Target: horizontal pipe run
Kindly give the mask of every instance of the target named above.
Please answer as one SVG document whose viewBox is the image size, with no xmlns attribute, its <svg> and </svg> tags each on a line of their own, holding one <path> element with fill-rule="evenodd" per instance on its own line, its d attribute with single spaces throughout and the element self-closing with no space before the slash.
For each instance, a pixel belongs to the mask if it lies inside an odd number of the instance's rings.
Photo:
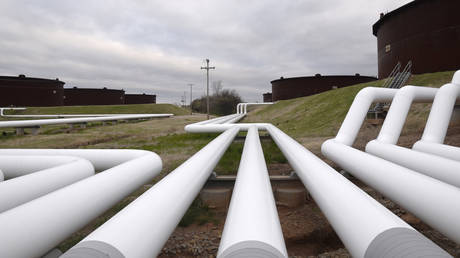
<svg viewBox="0 0 460 258">
<path fill-rule="evenodd" d="M 218 252 L 217 257 L 233 257 L 237 256 L 246 257 L 288 257 L 279 220 L 275 202 L 259 137 L 257 127 L 253 126 L 248 130 L 231 200 Z"/>
<path fill-rule="evenodd" d="M 428 242 L 431 250 L 437 250 L 438 254 L 444 252 L 399 218 L 388 210 L 362 190 L 338 173 L 324 162 L 296 141 L 274 126 L 268 126 L 267 129 L 270 135 L 287 159 L 289 163 L 293 168 L 340 238 L 353 257 L 366 257 L 366 253 L 376 248 L 386 245 L 378 241 L 380 235 L 400 229 L 406 229 L 415 234 L 420 235 L 424 242 Z M 401 243 L 394 243 L 395 246 Z M 355 225 L 360 225 L 358 229 Z"/>
<path fill-rule="evenodd" d="M 384 143 L 375 140 L 369 142 L 366 146 L 366 152 L 410 169 L 421 173 L 444 182 L 460 188 L 460 162 L 445 158 L 435 155 L 417 151 L 398 146 L 391 144 Z"/>
<path fill-rule="evenodd" d="M 237 127 L 241 131 L 247 131 L 251 126 L 255 126 L 260 130 L 265 130 L 265 127 L 269 124 L 265 123 L 238 123 L 236 124 L 220 124 L 198 125 L 194 125 L 192 124 L 185 126 L 185 131 L 191 133 L 206 133 L 223 132 L 233 127 Z"/>
<path fill-rule="evenodd" d="M 239 115 L 238 115 L 222 123 L 223 124 L 229 124 L 236 123 L 242 119 L 246 116 L 245 114 L 241 114 Z"/>
<path fill-rule="evenodd" d="M 236 127 L 223 133 L 173 171 L 133 202 L 63 255 L 62 258 L 80 258 L 103 257 L 111 258 L 130 257 L 142 258 L 153 257 L 159 254 L 163 246 L 209 177 L 212 171 L 238 132 Z"/>
<path fill-rule="evenodd" d="M 460 147 L 446 145 L 444 144 L 435 143 L 422 141 L 418 141 L 413 145 L 412 149 L 418 151 L 428 153 L 439 156 L 449 159 L 453 160 L 460 161 Z"/>
<path fill-rule="evenodd" d="M 323 154 L 351 174 L 378 191 L 416 216 L 454 241 L 460 244 L 460 225 L 457 220 L 460 216 L 460 189 L 453 186 L 382 159 L 350 147 L 331 139 L 324 142 L 321 149 Z"/>
<path fill-rule="evenodd" d="M 21 127 L 29 127 L 45 125 L 62 124 L 76 123 L 93 122 L 107 121 L 122 120 L 141 119 L 150 118 L 154 118 L 169 117 L 174 115 L 172 114 L 147 114 L 143 115 L 120 115 L 105 117 L 97 117 L 75 118 L 48 119 L 28 120 L 2 121 L 0 121 L 0 128 Z"/>
<path fill-rule="evenodd" d="M 144 151 L 136 151 L 140 156 L 100 173 L 65 187 L 0 214 L 0 241 L 2 248 L 0 248 L 0 257 L 36 257 L 44 254 L 53 248 L 70 235 L 83 227 L 143 184 L 153 179 L 161 170 L 162 165 L 161 160 L 155 153 Z"/>
<path fill-rule="evenodd" d="M 0 166 L 4 167 L 6 163 L 15 164 L 26 164 L 34 163 L 34 161 L 50 159 L 50 158 L 63 159 L 67 158 L 68 163 L 46 169 L 37 171 L 27 175 L 21 176 L 11 179 L 5 181 L 0 184 L 0 213 L 32 200 L 68 185 L 88 177 L 94 175 L 94 168 L 90 162 L 81 158 L 71 157 L 49 156 L 11 156 L 0 156 Z M 11 176 L 11 172 L 7 175 Z"/>
<path fill-rule="evenodd" d="M 399 89 L 380 88 L 370 87 L 366 87 L 359 91 L 354 100 L 336 136 L 335 140 L 346 145 L 351 146 L 355 140 L 361 127 L 361 126 L 365 119 L 368 111 L 372 103 L 377 101 L 386 102 L 391 101 L 398 90 Z"/>
</svg>

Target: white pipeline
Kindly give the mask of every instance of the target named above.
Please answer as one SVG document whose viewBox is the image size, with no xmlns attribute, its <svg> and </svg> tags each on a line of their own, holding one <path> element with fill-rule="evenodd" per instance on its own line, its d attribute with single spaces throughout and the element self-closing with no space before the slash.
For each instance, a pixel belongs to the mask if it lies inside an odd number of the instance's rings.
<svg viewBox="0 0 460 258">
<path fill-rule="evenodd" d="M 219 136 L 133 202 L 63 255 L 62 258 L 97 258 L 102 257 L 115 258 L 148 258 L 157 256 L 172 232 L 209 177 L 217 163 L 238 132 L 238 128 L 232 128 Z"/>
<path fill-rule="evenodd" d="M 153 179 L 161 170 L 162 165 L 161 160 L 155 153 L 136 150 L 104 150 L 0 150 L 0 154 L 11 153 L 15 155 L 69 155 L 87 159 L 92 162 L 95 168 L 103 168 L 110 164 L 119 164 L 114 167 L 43 196 L 4 212 L 0 214 L 0 257 L 36 257 L 44 254 L 53 248 L 71 234 L 77 231 L 135 190 L 143 184 Z"/>
<path fill-rule="evenodd" d="M 396 254 L 403 252 L 407 255 L 416 256 L 422 254 L 421 247 L 433 254 L 449 257 L 446 253 L 376 201 L 355 185 L 338 173 L 324 162 L 276 127 L 271 125 L 266 128 L 271 136 L 301 180 L 344 244 L 353 257 L 383 257 L 386 251 L 392 250 Z"/>
<path fill-rule="evenodd" d="M 453 185 L 460 187 L 460 162 L 455 161 L 444 158 L 438 156 L 420 152 L 397 146 L 396 144 L 400 135 L 411 105 L 414 102 L 428 102 L 433 100 L 438 89 L 434 88 L 410 86 L 405 86 L 399 90 L 395 95 L 387 115 L 385 119 L 377 139 L 366 144 L 366 152 L 403 166 Z"/>
<path fill-rule="evenodd" d="M 246 138 L 239 168 L 222 236 L 217 257 L 288 257 L 279 220 L 262 148 L 260 142 L 257 128 L 254 126 L 249 128 Z"/>
<path fill-rule="evenodd" d="M 0 121 L 0 128 L 17 127 L 33 127 L 45 125 L 62 124 L 82 123 L 91 122 L 111 121 L 122 120 L 143 119 L 152 118 L 169 117 L 174 115 L 172 114 L 135 114 L 133 115 L 118 115 L 106 117 L 95 117 L 73 118 L 49 119 L 27 120 L 2 121 Z"/>
<path fill-rule="evenodd" d="M 441 87 L 435 97 L 423 134 L 422 139 L 414 144 L 413 149 L 424 152 L 433 154 L 460 161 L 460 148 L 443 144 L 451 118 L 454 106 L 457 100 L 460 96 L 460 70 L 455 73 L 451 83 Z"/>
<path fill-rule="evenodd" d="M 4 173 L 7 180 L 0 184 L 0 213 L 7 210 L 20 205 L 80 180 L 93 175 L 94 173 L 94 168 L 91 163 L 84 159 L 74 157 L 60 156 L 22 156 L 2 155 L 0 158 L 0 167 Z M 37 169 L 29 170 L 34 164 L 43 165 L 49 168 L 41 169 Z M 56 163 L 62 163 L 57 166 Z"/>
</svg>

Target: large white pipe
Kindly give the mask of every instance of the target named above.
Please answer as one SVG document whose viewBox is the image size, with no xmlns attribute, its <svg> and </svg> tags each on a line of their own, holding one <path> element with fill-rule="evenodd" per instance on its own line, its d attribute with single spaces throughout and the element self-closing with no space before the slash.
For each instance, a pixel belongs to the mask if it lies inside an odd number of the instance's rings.
<svg viewBox="0 0 460 258">
<path fill-rule="evenodd" d="M 255 102 L 251 103 L 241 103 L 237 104 L 237 114 L 246 114 L 247 112 L 247 106 L 250 105 L 270 105 L 275 103 L 273 102 L 263 102 L 261 103 Z"/>
<path fill-rule="evenodd" d="M 334 139 L 330 139 L 322 144 L 322 153 L 341 167 L 348 172 L 406 209 L 431 226 L 447 236 L 456 242 L 460 244 L 460 225 L 457 220 L 460 216 L 460 189 L 453 186 L 382 159 L 360 151 L 338 142 Z"/>
<path fill-rule="evenodd" d="M 149 114 L 139 115 L 120 115 L 105 117 L 96 117 L 74 118 L 50 119 L 26 120 L 4 121 L 0 121 L 0 128 L 15 127 L 31 127 L 44 125 L 48 125 L 70 123 L 81 123 L 90 122 L 107 121 L 120 120 L 141 119 L 152 118 L 169 117 L 174 115 L 172 114 Z"/>
<path fill-rule="evenodd" d="M 391 101 L 394 96 L 398 90 L 397 89 L 366 87 L 358 92 L 337 134 L 335 140 L 346 145 L 351 146 L 355 140 L 358 133 L 370 107 L 373 102 L 386 102 Z"/>
<path fill-rule="evenodd" d="M 231 202 L 229 207 L 217 257 L 288 257 L 279 220 L 274 198 L 257 129 L 254 125 L 248 130 L 233 192 Z"/>
<path fill-rule="evenodd" d="M 454 74 L 451 84 L 447 84 L 441 87 L 435 97 L 421 140 L 415 143 L 413 147 L 414 150 L 420 151 L 433 154 L 460 161 L 460 148 L 452 146 L 444 145 L 444 141 L 455 104 L 460 95 L 460 70 Z"/>
<path fill-rule="evenodd" d="M 372 140 L 366 146 L 366 152 L 392 162 L 442 181 L 455 186 L 460 187 L 460 162 L 435 155 L 427 153 L 416 151 L 395 145 L 381 142 L 376 140 Z"/>
<path fill-rule="evenodd" d="M 377 139 L 366 144 L 366 152 L 424 174 L 456 186 L 460 188 L 460 162 L 458 162 L 437 156 L 412 150 L 397 146 L 396 145 L 412 103 L 415 102 L 427 102 L 433 100 L 438 89 L 434 88 L 410 86 L 405 86 L 399 90 L 395 95 L 387 115 L 385 119 Z"/>
<path fill-rule="evenodd" d="M 78 230 L 128 195 L 143 184 L 153 179 L 161 170 L 161 159 L 154 153 L 146 151 L 134 151 L 127 150 L 127 156 L 138 155 L 133 159 L 83 180 L 65 187 L 2 213 L 0 213 L 0 257 L 36 257 L 44 254 L 74 232 Z M 104 154 L 116 152 L 115 156 L 125 159 L 123 150 L 99 150 L 99 158 L 93 157 L 95 161 L 99 161 L 102 166 L 110 162 L 103 162 Z M 52 150 L 48 150 L 49 155 L 58 155 Z M 124 237 L 126 232 L 121 232 L 118 237 Z M 79 153 L 92 150 L 75 150 Z M 113 164 L 121 161 L 112 161 Z M 64 150 L 55 150 L 59 152 Z"/>
<path fill-rule="evenodd" d="M 293 139 L 271 124 L 267 129 L 271 136 L 316 202 L 346 247 L 353 257 L 384 257 L 384 250 L 396 250 L 403 251 L 415 257 L 427 250 L 436 254 L 442 254 L 448 256 L 445 252 L 412 228 L 398 217 L 392 213 L 358 187 L 345 178 Z"/>
<path fill-rule="evenodd" d="M 61 156 L 20 156 L 2 155 L 0 158 L 0 166 L 7 176 L 11 178 L 13 175 L 17 175 L 19 171 L 15 170 L 11 171 L 10 168 L 15 166 L 18 167 L 18 164 L 29 166 L 37 161 L 37 163 L 42 163 L 46 160 L 55 159 L 62 161 L 63 164 L 34 172 L 30 174 L 10 179 L 0 184 L 0 213 L 7 210 L 20 205 L 80 180 L 90 176 L 94 175 L 94 168 L 90 162 L 81 158 Z M 24 174 L 23 169 L 19 174 Z"/>
<path fill-rule="evenodd" d="M 156 257 L 174 229 L 209 177 L 217 163 L 238 132 L 238 128 L 232 128 L 219 136 L 133 202 L 63 255 L 62 258 L 85 258 L 98 257 L 116 258 L 126 257 L 145 258 Z"/>
<path fill-rule="evenodd" d="M 383 124 L 378 136 L 377 140 L 381 142 L 392 144 L 396 144 L 399 138 L 411 106 L 412 102 L 432 102 L 438 90 L 437 88 L 422 87 L 412 86 L 405 86 L 398 90 L 394 97 L 389 110 L 386 116 Z"/>
</svg>

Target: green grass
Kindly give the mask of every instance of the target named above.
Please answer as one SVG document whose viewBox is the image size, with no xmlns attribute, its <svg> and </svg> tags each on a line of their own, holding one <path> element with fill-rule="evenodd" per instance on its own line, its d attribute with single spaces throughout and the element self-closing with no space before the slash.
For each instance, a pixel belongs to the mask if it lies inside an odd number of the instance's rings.
<svg viewBox="0 0 460 258">
<path fill-rule="evenodd" d="M 7 114 L 116 114 L 125 114 L 148 113 L 171 113 L 175 115 L 185 115 L 189 114 L 189 111 L 174 105 L 170 104 L 131 104 L 129 105 L 105 105 L 83 106 L 69 106 L 47 107 L 29 107 L 24 111 L 6 111 Z"/>
<path fill-rule="evenodd" d="M 370 86 L 380 87 L 385 82 L 383 80 L 355 85 L 328 91 L 318 94 L 310 96 L 287 100 L 278 101 L 276 104 L 262 107 L 253 112 L 250 112 L 244 122 L 266 122 L 274 124 L 291 136 L 296 137 L 311 137 L 332 136 L 336 134 L 355 96 L 362 88 Z M 451 80 L 454 72 L 439 72 L 412 76 L 408 84 L 412 85 L 423 86 L 439 87 Z"/>
</svg>

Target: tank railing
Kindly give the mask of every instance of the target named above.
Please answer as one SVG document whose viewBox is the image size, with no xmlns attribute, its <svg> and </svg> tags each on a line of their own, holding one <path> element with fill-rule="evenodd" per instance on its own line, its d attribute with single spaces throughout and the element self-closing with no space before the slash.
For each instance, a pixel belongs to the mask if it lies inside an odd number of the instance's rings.
<svg viewBox="0 0 460 258">
<path fill-rule="evenodd" d="M 231 128 L 220 135 L 194 155 L 117 214 L 64 254 L 61 258 L 70 257 L 93 258 L 100 257 L 132 257 L 141 258 L 154 257 L 159 254 L 163 246 L 211 174 L 214 168 L 238 132 L 238 128 Z"/>
<path fill-rule="evenodd" d="M 460 147 L 445 145 L 444 142 L 452 115 L 454 107 L 460 99 L 460 70 L 455 72 L 451 83 L 441 87 L 435 97 L 423 134 L 421 140 L 414 144 L 413 149 L 416 150 L 441 156 L 455 160 L 460 161 Z"/>
<path fill-rule="evenodd" d="M 430 154 L 424 153 L 401 147 L 396 145 L 400 135 L 411 105 L 414 102 L 431 102 L 434 98 L 438 90 L 437 88 L 406 86 L 397 91 L 383 124 L 377 139 L 369 142 L 366 146 L 366 152 L 413 170 L 445 182 L 455 186 L 460 187 L 460 162 Z"/>
<path fill-rule="evenodd" d="M 100 215 L 122 199 L 145 183 L 153 179 L 161 171 L 162 163 L 158 155 L 152 152 L 137 150 L 74 149 L 0 149 L 0 155 L 23 156 L 25 161 L 29 156 L 47 156 L 51 158 L 58 156 L 70 156 L 88 160 L 93 165 L 95 170 L 104 172 L 86 178 L 13 208 L 0 213 L 0 257 L 35 257 L 43 255 L 56 246 L 62 241 Z M 9 180 L 0 183 L 6 184 Z M 48 179 L 53 182 L 53 177 Z"/>
<path fill-rule="evenodd" d="M 322 153 L 351 174 L 409 211 L 428 224 L 456 242 L 460 244 L 460 225 L 457 221 L 460 214 L 460 206 L 457 202 L 460 198 L 460 189 L 451 185 L 396 164 L 350 147 L 353 143 L 369 108 L 372 102 L 379 101 L 390 101 L 398 90 L 394 89 L 364 88 L 356 96 L 336 137 L 323 143 L 322 148 Z"/>
</svg>

